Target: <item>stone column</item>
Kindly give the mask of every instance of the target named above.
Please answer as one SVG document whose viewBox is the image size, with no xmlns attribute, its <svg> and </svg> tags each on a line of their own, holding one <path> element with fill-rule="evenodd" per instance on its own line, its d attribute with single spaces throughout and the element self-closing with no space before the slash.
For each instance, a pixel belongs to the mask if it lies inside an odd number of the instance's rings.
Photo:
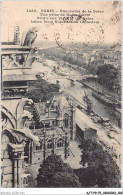
<svg viewBox="0 0 123 195">
<path fill-rule="evenodd" d="M 28 142 L 28 163 L 30 163 L 30 142 Z"/>
<path fill-rule="evenodd" d="M 32 158 L 33 146 L 33 142 L 31 140 L 30 145 L 30 164 L 32 164 Z"/>
<path fill-rule="evenodd" d="M 48 108 L 48 117 L 50 117 L 50 108 Z"/>
<path fill-rule="evenodd" d="M 62 111 L 60 109 L 60 113 L 59 122 L 59 127 L 62 127 L 63 121 L 62 115 Z"/>
<path fill-rule="evenodd" d="M 46 142 L 45 144 L 46 140 L 46 135 L 45 124 L 44 122 L 44 127 L 43 131 L 44 135 L 44 152 L 43 150 L 44 161 L 45 163 L 46 155 Z"/>
<path fill-rule="evenodd" d="M 69 149 L 68 148 L 69 146 L 68 135 L 69 134 L 65 133 L 65 159 L 68 158 Z"/>
<path fill-rule="evenodd" d="M 75 140 L 76 138 L 76 128 L 75 115 L 75 108 L 73 106 L 72 111 L 72 140 Z"/>
<path fill-rule="evenodd" d="M 18 166 L 19 178 L 18 177 L 19 189 L 21 186 L 21 180 L 22 168 L 22 163 L 21 159 L 19 159 Z"/>
<path fill-rule="evenodd" d="M 71 129 L 71 118 L 72 117 L 68 116 L 68 128 Z"/>
<path fill-rule="evenodd" d="M 13 184 L 14 184 L 14 188 L 17 188 L 17 156 L 15 156 L 16 155 L 18 154 L 14 154 L 13 162 L 14 161 L 13 165 L 14 163 L 13 174 L 14 178 L 13 176 L 14 179 Z"/>
<path fill-rule="evenodd" d="M 50 120 L 50 127 L 52 127 L 52 120 Z"/>
<path fill-rule="evenodd" d="M 20 144 L 17 144 L 9 143 L 9 154 L 11 159 L 13 163 L 12 164 L 13 172 L 12 170 L 13 178 L 13 188 L 19 188 L 21 185 L 21 165 L 22 167 L 21 156 L 23 152 L 24 154 L 24 145 Z M 19 146 L 21 147 L 18 147 Z"/>
<path fill-rule="evenodd" d="M 53 133 L 53 151 L 52 149 L 54 155 L 55 151 L 55 135 Z"/>
<path fill-rule="evenodd" d="M 20 159 L 21 155 L 19 153 L 17 156 L 18 160 L 17 158 L 17 187 L 20 188 L 21 186 L 21 157 Z"/>
<path fill-rule="evenodd" d="M 21 154 L 19 153 L 14 153 L 13 156 L 13 187 L 15 188 L 19 188 L 21 185 Z"/>
</svg>

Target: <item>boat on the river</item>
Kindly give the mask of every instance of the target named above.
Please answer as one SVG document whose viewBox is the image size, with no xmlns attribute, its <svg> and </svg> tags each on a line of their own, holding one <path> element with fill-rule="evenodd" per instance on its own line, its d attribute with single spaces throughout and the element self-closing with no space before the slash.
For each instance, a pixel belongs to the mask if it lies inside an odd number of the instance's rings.
<svg viewBox="0 0 123 195">
<path fill-rule="evenodd" d="M 121 108 L 119 108 L 115 107 L 114 111 L 114 115 L 116 118 L 118 122 L 118 126 L 121 127 L 121 120 L 122 116 L 121 118 L 122 111 Z"/>
<path fill-rule="evenodd" d="M 110 96 L 105 95 L 103 92 L 98 91 L 98 92 L 94 90 L 92 92 L 92 96 L 94 97 L 102 103 L 108 106 L 119 107 L 120 107 L 120 102 L 117 100 Z"/>
<path fill-rule="evenodd" d="M 85 101 L 87 105 L 87 110 L 90 114 L 92 110 L 92 102 L 90 98 L 88 96 L 84 90 L 85 96 L 83 98 L 84 102 Z"/>
</svg>

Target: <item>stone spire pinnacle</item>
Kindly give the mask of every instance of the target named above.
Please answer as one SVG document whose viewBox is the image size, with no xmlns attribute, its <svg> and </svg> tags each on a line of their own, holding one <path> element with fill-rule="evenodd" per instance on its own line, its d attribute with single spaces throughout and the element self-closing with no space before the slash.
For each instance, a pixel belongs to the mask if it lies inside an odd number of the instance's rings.
<svg viewBox="0 0 123 195">
<path fill-rule="evenodd" d="M 14 28 L 14 40 L 13 41 L 14 45 L 20 45 L 20 29 L 18 25 L 17 24 Z"/>
</svg>

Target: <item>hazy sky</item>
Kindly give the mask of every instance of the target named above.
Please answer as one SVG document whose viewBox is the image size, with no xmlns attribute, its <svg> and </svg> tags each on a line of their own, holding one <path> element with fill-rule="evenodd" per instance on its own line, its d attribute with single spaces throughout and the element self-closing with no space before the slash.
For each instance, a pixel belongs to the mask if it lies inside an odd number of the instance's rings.
<svg viewBox="0 0 123 195">
<path fill-rule="evenodd" d="M 47 2 L 41 1 L 13 1 L 2 1 L 2 26 L 1 31 L 2 41 L 13 41 L 13 28 L 17 23 L 20 27 L 20 32 L 22 37 L 22 32 L 27 31 L 31 26 L 35 26 L 39 28 L 38 36 L 37 37 L 36 42 L 40 41 L 44 41 L 49 42 L 55 40 L 54 33 L 59 33 L 60 35 L 59 41 L 64 42 L 84 42 L 93 43 L 91 42 L 100 43 L 114 43 L 121 42 L 121 3 L 113 3 L 113 1 L 84 1 L 58 2 L 54 1 L 50 2 L 46 1 Z M 58 12 L 60 9 L 64 10 L 86 10 L 86 11 L 90 10 L 93 12 L 93 10 L 101 10 L 105 13 L 93 13 L 91 15 L 95 20 L 99 20 L 99 24 L 61 24 L 42 24 L 44 23 L 38 24 L 32 24 L 30 20 L 35 20 L 37 16 L 40 16 L 40 9 L 53 9 Z M 25 11 L 28 9 L 35 9 L 38 11 L 35 13 L 29 13 Z M 69 33 L 69 38 L 67 37 Z"/>
</svg>

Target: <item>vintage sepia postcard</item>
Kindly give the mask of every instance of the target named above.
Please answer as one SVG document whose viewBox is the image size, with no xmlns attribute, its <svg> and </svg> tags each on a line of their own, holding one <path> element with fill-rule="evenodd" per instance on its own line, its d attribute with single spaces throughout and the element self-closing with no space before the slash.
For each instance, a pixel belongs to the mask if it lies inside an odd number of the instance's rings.
<svg viewBox="0 0 123 195">
<path fill-rule="evenodd" d="M 121 26 L 122 12 L 121 1 L 33 1 L 18 1 L 2 0 L 1 3 L 1 127 L 1 194 L 45 194 L 60 194 L 65 192 L 71 194 L 122 194 L 122 155 L 121 148 L 122 144 L 121 123 L 121 78 L 122 38 L 122 24 Z"/>
</svg>

